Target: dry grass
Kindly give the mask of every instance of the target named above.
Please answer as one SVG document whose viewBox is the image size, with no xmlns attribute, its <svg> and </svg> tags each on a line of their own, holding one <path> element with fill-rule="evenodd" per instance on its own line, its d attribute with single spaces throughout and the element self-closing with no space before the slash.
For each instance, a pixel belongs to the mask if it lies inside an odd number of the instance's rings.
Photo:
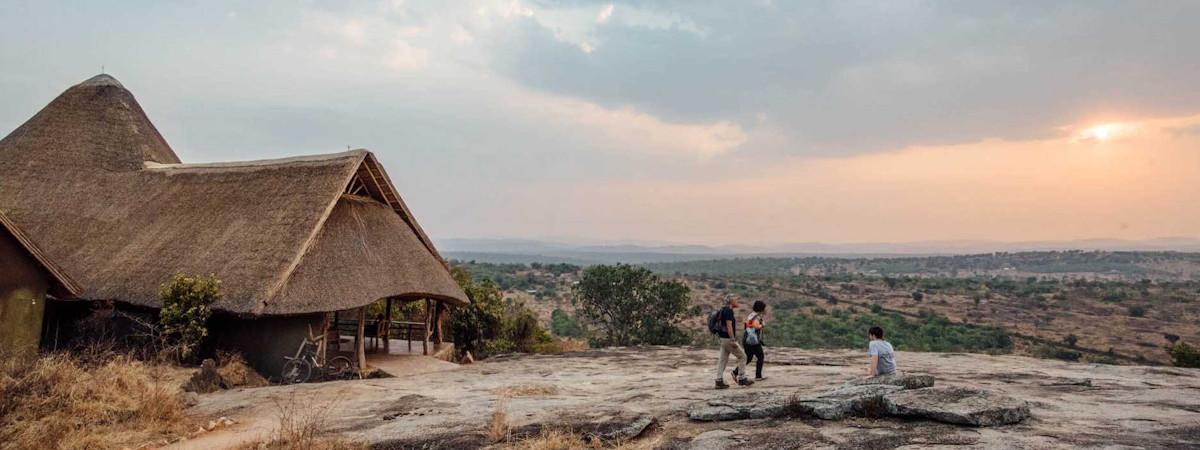
<svg viewBox="0 0 1200 450">
<path fill-rule="evenodd" d="M 497 400 L 496 408 L 491 417 L 488 429 L 488 437 L 491 442 L 496 443 L 504 442 L 510 439 L 510 428 L 506 411 L 506 401 L 503 396 Z"/>
<path fill-rule="evenodd" d="M 229 387 L 257 387 L 266 386 L 270 383 L 247 364 L 243 356 L 239 353 L 229 353 L 219 352 L 217 360 L 218 364 L 217 372 Z"/>
<path fill-rule="evenodd" d="M 661 436 L 656 436 L 649 438 L 632 441 L 606 444 L 594 439 L 586 439 L 572 432 L 564 430 L 549 430 L 543 432 L 538 436 L 510 443 L 502 448 L 514 450 L 560 450 L 593 449 L 632 450 L 649 450 L 659 448 L 662 440 Z"/>
<path fill-rule="evenodd" d="M 502 398 L 533 397 L 541 397 L 558 394 L 558 388 L 552 385 L 528 384 L 521 385 L 515 385 L 499 388 L 493 391 L 496 395 Z"/>
<path fill-rule="evenodd" d="M 193 428 L 191 421 L 184 413 L 184 406 L 178 380 L 173 379 L 175 368 L 138 361 L 128 356 L 93 352 L 85 357 L 56 354 L 50 355 L 0 354 L 0 442 L 4 448 L 22 448 L 93 449 L 156 446 L 182 438 Z"/>
<path fill-rule="evenodd" d="M 326 401 L 318 401 L 301 397 L 289 397 L 288 400 L 275 402 L 279 413 L 279 425 L 268 440 L 243 446 L 242 449 L 279 450 L 364 450 L 368 448 L 365 444 L 334 437 L 326 436 L 326 419 L 333 406 L 340 401 L 340 396 Z"/>
</svg>

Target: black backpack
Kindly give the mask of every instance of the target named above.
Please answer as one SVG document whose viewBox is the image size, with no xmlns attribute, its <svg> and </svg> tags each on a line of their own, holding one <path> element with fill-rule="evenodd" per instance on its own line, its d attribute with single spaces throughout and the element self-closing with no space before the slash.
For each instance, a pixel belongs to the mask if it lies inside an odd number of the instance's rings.
<svg viewBox="0 0 1200 450">
<path fill-rule="evenodd" d="M 721 315 L 723 307 L 719 308 L 709 315 L 708 320 L 708 328 L 710 332 L 715 335 L 726 331 L 722 323 L 721 319 Z"/>
</svg>

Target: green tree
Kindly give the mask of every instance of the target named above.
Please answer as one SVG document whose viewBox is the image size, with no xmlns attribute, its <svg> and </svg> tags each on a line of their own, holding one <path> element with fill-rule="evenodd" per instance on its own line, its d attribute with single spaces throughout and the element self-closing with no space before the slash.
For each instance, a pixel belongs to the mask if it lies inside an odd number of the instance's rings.
<svg viewBox="0 0 1200 450">
<path fill-rule="evenodd" d="M 159 313 L 159 324 L 167 345 L 175 351 L 180 359 L 185 361 L 193 359 L 197 348 L 208 334 L 207 321 L 211 315 L 211 305 L 221 298 L 220 283 L 215 277 L 191 276 L 177 274 L 169 281 L 160 286 L 159 295 L 163 306 Z"/>
<path fill-rule="evenodd" d="M 597 340 L 597 344 L 622 346 L 640 344 L 675 345 L 688 342 L 687 334 L 676 325 L 688 314 L 692 312 L 689 287 L 677 281 L 664 281 L 646 269 L 619 264 L 614 266 L 600 265 L 587 268 L 573 290 L 581 315 L 597 326 L 602 334 Z"/>
<path fill-rule="evenodd" d="M 483 351 L 487 342 L 498 338 L 502 330 L 504 306 L 501 292 L 492 280 L 484 279 L 478 283 L 473 281 L 470 273 L 463 268 L 454 267 L 451 274 L 469 298 L 470 304 L 453 309 L 448 319 L 448 329 L 458 352 L 470 352 L 476 357 L 486 357 Z"/>
</svg>

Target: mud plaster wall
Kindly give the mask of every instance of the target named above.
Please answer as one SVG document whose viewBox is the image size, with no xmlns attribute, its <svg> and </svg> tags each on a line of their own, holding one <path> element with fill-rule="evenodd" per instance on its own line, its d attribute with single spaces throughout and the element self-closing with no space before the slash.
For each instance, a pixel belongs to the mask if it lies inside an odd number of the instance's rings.
<svg viewBox="0 0 1200 450">
<path fill-rule="evenodd" d="M 48 276 L 40 266 L 20 245 L 13 237 L 0 230 L 0 348 L 22 351 L 35 351 L 38 345 L 44 314 L 45 297 L 48 286 Z"/>
<path fill-rule="evenodd" d="M 292 316 L 276 316 L 253 318 L 246 318 L 225 314 L 216 314 L 209 320 L 209 335 L 216 349 L 240 352 L 249 364 L 266 377 L 277 376 L 282 368 L 285 356 L 293 356 L 302 340 L 309 336 L 310 331 L 319 334 L 321 329 L 323 313 Z"/>
</svg>

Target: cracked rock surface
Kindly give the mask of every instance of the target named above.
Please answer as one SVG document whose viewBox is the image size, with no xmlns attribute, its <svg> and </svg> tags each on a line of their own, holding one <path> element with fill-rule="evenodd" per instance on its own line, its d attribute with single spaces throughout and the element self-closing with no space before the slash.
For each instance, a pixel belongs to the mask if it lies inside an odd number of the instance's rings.
<svg viewBox="0 0 1200 450">
<path fill-rule="evenodd" d="M 935 386 L 882 394 L 891 403 L 854 407 L 855 393 L 876 395 L 896 387 L 890 384 L 859 386 L 865 352 L 767 348 L 766 382 L 719 391 L 712 388 L 716 348 L 649 347 L 604 349 L 558 355 L 523 355 L 495 358 L 446 370 L 403 377 L 228 390 L 198 395 L 188 412 L 209 421 L 224 416 L 237 422 L 172 447 L 205 449 L 234 447 L 271 433 L 278 425 L 281 403 L 321 409 L 327 435 L 357 440 L 379 448 L 511 448 L 488 441 L 488 421 L 499 408 L 503 410 L 513 431 L 566 427 L 599 439 L 653 441 L 653 448 L 885 449 L 966 446 L 973 448 L 1200 448 L 1200 370 L 1164 367 L 1099 365 L 980 354 L 897 352 L 902 371 L 936 377 Z M 1024 401 L 1034 419 L 996 427 L 1026 410 L 1010 401 Z M 858 417 L 891 405 L 901 417 Z M 807 402 L 811 416 L 788 411 L 793 400 Z M 821 420 L 818 415 L 835 416 L 841 411 L 841 420 Z M 497 392 L 519 393 L 502 400 Z"/>
</svg>

